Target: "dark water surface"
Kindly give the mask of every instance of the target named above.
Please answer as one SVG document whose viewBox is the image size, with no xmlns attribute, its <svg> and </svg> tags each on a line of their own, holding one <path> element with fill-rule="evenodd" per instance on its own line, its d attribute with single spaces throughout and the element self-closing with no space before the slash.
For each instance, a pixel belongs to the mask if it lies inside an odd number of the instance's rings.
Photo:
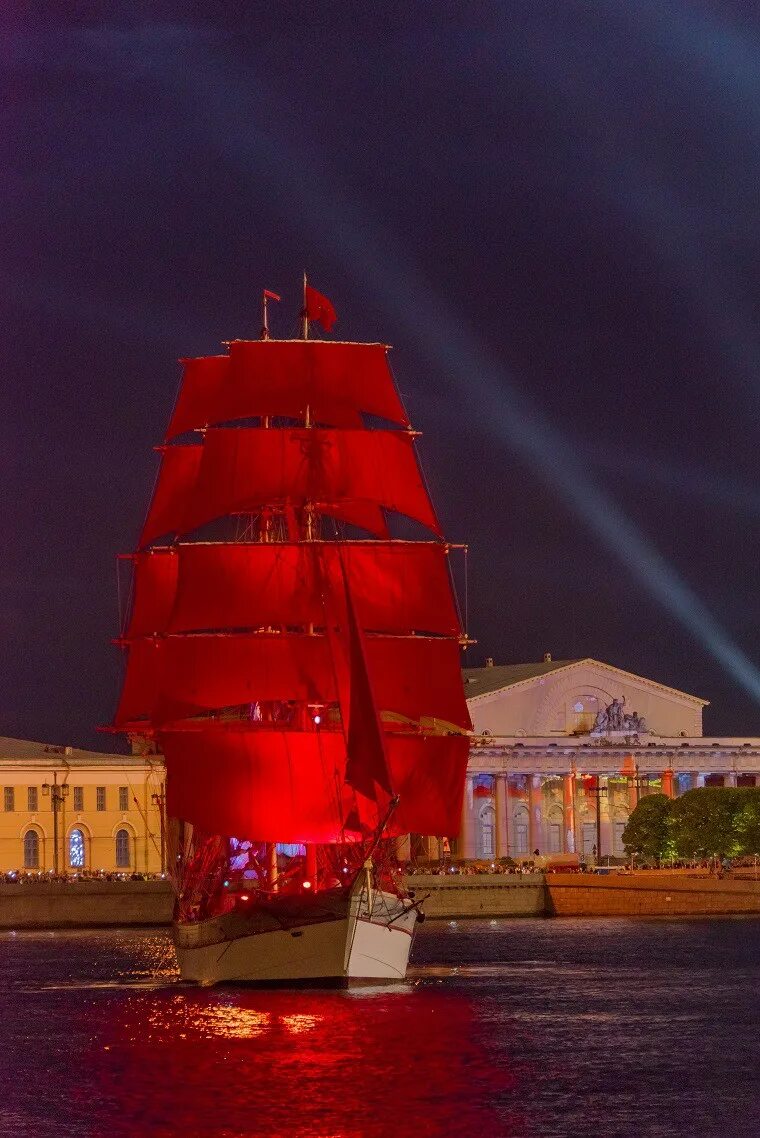
<svg viewBox="0 0 760 1138">
<path fill-rule="evenodd" d="M 322 991 L 199 990 L 177 986 L 169 936 L 162 931 L 0 933 L 0 1134 L 11 1136 L 182 1136 L 286 1138 L 376 1138 L 380 1136 L 713 1135 L 760 1135 L 760 920 L 742 918 L 674 921 L 608 920 L 521 920 L 423 925 L 415 944 L 410 982 L 396 990 Z"/>
</svg>

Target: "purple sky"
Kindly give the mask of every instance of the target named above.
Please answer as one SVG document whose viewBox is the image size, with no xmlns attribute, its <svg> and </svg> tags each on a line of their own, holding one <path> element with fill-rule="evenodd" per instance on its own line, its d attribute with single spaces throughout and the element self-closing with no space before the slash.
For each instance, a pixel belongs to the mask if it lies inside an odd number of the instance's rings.
<svg viewBox="0 0 760 1138">
<path fill-rule="evenodd" d="M 1 16 L 0 319 L 3 540 L 1 607 L 0 734 L 110 747 L 92 728 L 110 718 L 119 685 L 115 555 L 134 546 L 158 464 L 150 447 L 160 440 L 176 392 L 178 356 L 215 352 L 221 340 L 258 334 L 261 286 L 284 295 L 273 317 L 274 334 L 292 334 L 303 267 L 338 308 L 338 337 L 391 342 L 396 378 L 422 438 L 421 453 L 439 514 L 450 539 L 469 542 L 470 665 L 490 655 L 503 662 L 590 655 L 709 699 L 708 732 L 760 734 L 760 676 L 754 666 L 760 620 L 756 565 L 760 546 L 758 178 L 760 171 L 760 21 L 739 4 L 643 0 L 637 5 L 529 2 L 354 5 L 324 1 L 317 5 L 168 4 L 77 5 L 77 19 L 54 14 L 38 24 L 16 3 Z"/>
</svg>

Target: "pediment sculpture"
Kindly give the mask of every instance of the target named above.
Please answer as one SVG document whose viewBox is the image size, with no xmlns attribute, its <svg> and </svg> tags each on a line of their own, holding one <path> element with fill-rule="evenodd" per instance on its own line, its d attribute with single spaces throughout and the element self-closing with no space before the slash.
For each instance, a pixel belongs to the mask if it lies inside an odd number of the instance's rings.
<svg viewBox="0 0 760 1138">
<path fill-rule="evenodd" d="M 626 697 L 613 699 L 607 707 L 599 711 L 590 733 L 594 735 L 608 735 L 612 733 L 627 735 L 648 734 L 646 720 L 635 711 L 629 713 L 625 712 Z"/>
</svg>

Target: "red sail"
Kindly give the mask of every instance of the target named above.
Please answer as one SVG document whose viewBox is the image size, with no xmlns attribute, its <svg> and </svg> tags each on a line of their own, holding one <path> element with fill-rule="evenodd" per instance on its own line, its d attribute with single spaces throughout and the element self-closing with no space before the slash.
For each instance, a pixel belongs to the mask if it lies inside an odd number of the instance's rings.
<svg viewBox="0 0 760 1138">
<path fill-rule="evenodd" d="M 469 738 L 463 735 L 431 736 L 397 735 L 387 734 L 386 749 L 393 785 L 400 798 L 399 804 L 391 819 L 389 831 L 396 834 L 413 833 L 455 837 L 460 831 L 462 803 L 469 750 Z"/>
<path fill-rule="evenodd" d="M 339 698 L 330 645 L 326 637 L 297 634 L 277 635 L 224 634 L 220 635 L 172 636 L 161 640 L 138 640 L 131 645 L 123 693 L 115 719 L 116 727 L 148 719 L 154 726 L 207 712 L 267 701 L 298 701 L 333 705 Z M 391 712 L 414 721 L 437 718 L 467 729 L 470 724 L 462 688 L 456 640 L 421 637 L 371 637 L 365 641 L 367 664 L 379 711 Z"/>
<path fill-rule="evenodd" d="M 371 542 L 313 543 L 182 544 L 171 550 L 156 550 L 135 555 L 135 599 L 127 634 L 129 638 L 158 633 L 323 624 L 324 608 L 320 573 L 325 573 L 334 587 L 341 556 L 361 628 L 381 632 L 426 632 L 457 637 L 460 630 L 449 579 L 447 549 L 438 543 L 393 542 L 384 544 Z"/>
<path fill-rule="evenodd" d="M 159 738 L 167 763 L 167 808 L 169 815 L 189 821 L 205 832 L 263 841 L 328 843 L 345 840 L 343 825 L 350 811 L 345 786 L 345 745 L 340 733 L 234 731 L 221 727 L 198 732 L 163 732 Z"/>
<path fill-rule="evenodd" d="M 133 598 L 132 607 L 125 638 L 132 639 L 167 632 L 176 597 L 179 559 L 175 550 L 159 549 L 134 555 Z"/>
<path fill-rule="evenodd" d="M 414 721 L 424 718 L 440 719 L 464 729 L 471 727 L 460 671 L 460 648 L 456 640 L 424 637 L 393 637 L 369 636 L 365 641 L 367 659 L 378 708 L 382 711 L 396 712 Z"/>
<path fill-rule="evenodd" d="M 225 414 L 229 400 L 229 379 L 230 359 L 228 355 L 182 359 L 183 375 L 178 396 L 166 435 L 168 441 L 187 431 L 201 429 L 211 424 L 231 420 L 240 416 Z"/>
<path fill-rule="evenodd" d="M 308 842 L 331 842 L 343 840 L 342 824 L 348 819 L 350 799 L 339 791 L 345 781 L 346 745 L 341 733 L 262 732 L 227 729 L 221 725 L 201 732 L 162 732 L 159 737 L 167 764 L 167 807 L 170 815 L 183 818 L 207 832 L 265 841 Z M 386 746 L 393 784 L 401 799 L 388 830 L 393 833 L 412 832 L 454 837 L 459 830 L 469 742 L 465 736 L 404 736 L 388 734 Z"/>
<path fill-rule="evenodd" d="M 181 532 L 189 532 L 223 515 L 256 510 L 266 504 L 287 503 L 299 507 L 311 502 L 329 514 L 335 505 L 367 504 L 399 512 L 417 520 L 439 535 L 440 529 L 418 468 L 411 434 L 398 431 L 360 431 L 321 429 L 284 429 L 280 430 L 216 428 L 207 431 L 198 478 L 183 511 L 178 500 L 177 521 Z"/>
<path fill-rule="evenodd" d="M 188 510 L 198 509 L 192 505 L 196 500 L 203 449 L 202 445 L 164 447 L 157 484 L 145 524 L 138 543 L 139 548 L 144 548 L 158 538 L 186 533 L 203 524 L 229 513 L 248 512 L 254 511 L 261 506 L 260 495 L 252 493 L 250 502 L 244 506 L 230 508 L 224 486 L 215 485 L 205 494 L 216 493 L 221 500 L 213 507 L 209 517 L 187 519 Z M 369 501 L 344 500 L 339 502 L 317 503 L 316 511 L 366 530 L 381 539 L 389 537 L 381 506 Z M 277 436 L 281 431 L 261 431 L 262 434 Z M 286 497 L 280 495 L 280 505 L 287 505 Z"/>
<path fill-rule="evenodd" d="M 230 355 L 186 360 L 182 386 L 166 437 L 167 441 L 186 431 L 235 420 L 269 415 L 304 419 L 307 409 L 312 421 L 338 427 L 362 427 L 362 411 L 408 427 L 408 421 L 388 368 L 386 346 L 376 344 L 354 344 L 311 341 L 234 341 L 230 346 Z"/>
<path fill-rule="evenodd" d="M 182 530 L 183 507 L 197 480 L 203 448 L 199 445 L 167 447 L 163 450 L 157 483 L 145 523 L 138 544 L 142 548 L 162 536 L 179 534 Z"/>
</svg>

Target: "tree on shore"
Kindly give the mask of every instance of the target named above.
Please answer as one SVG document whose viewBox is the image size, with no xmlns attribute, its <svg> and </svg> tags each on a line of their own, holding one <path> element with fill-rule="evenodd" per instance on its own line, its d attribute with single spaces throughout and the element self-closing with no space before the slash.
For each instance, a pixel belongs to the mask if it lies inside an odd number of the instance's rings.
<svg viewBox="0 0 760 1138">
<path fill-rule="evenodd" d="M 671 802 L 666 795 L 654 794 L 643 797 L 631 815 L 622 835 L 624 847 L 628 854 L 635 854 L 648 860 L 660 861 L 667 854 L 668 832 L 667 819 Z"/>
<path fill-rule="evenodd" d="M 741 792 L 732 788 L 716 787 L 705 787 L 689 791 L 669 804 L 667 826 L 678 856 L 691 857 L 699 855 L 730 857 L 736 856 L 742 852 L 737 836 L 735 821 L 740 805 Z"/>
<path fill-rule="evenodd" d="M 662 795 L 648 795 L 641 800 L 631 815 L 623 834 L 623 843 L 628 854 L 634 853 L 650 861 L 658 861 L 671 856 L 686 858 L 714 856 L 729 857 L 760 855 L 760 788 L 703 787 L 689 791 L 673 801 Z"/>
</svg>

